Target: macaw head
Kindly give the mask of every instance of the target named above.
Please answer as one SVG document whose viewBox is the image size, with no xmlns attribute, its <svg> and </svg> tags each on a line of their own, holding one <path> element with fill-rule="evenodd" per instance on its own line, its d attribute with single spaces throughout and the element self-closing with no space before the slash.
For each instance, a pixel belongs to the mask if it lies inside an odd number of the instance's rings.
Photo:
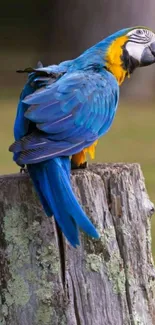
<svg viewBox="0 0 155 325">
<path fill-rule="evenodd" d="M 145 27 L 136 27 L 131 29 L 130 29 L 126 35 L 127 39 L 127 40 L 124 45 L 123 50 L 123 56 L 122 60 L 124 64 L 129 65 L 129 69 L 139 66 L 139 67 L 146 66 L 151 65 L 149 64 L 155 63 L 155 34 L 149 29 Z M 126 60 L 130 60 L 127 63 Z"/>
<path fill-rule="evenodd" d="M 149 29 L 145 27 L 136 27 L 124 29 L 108 37 L 103 41 L 97 44 L 99 44 L 106 48 L 104 49 L 105 60 L 105 64 L 106 68 L 112 72 L 115 76 L 120 84 L 121 84 L 125 77 L 128 76 L 138 67 L 148 66 L 149 65 L 155 63 L 155 34 Z"/>
<path fill-rule="evenodd" d="M 74 61 L 76 69 L 81 68 L 94 68 L 97 70 L 101 70 L 105 68 L 113 74 L 116 78 L 119 84 L 121 84 L 127 76 L 129 77 L 136 67 L 140 67 L 149 65 L 155 63 L 155 35 L 149 28 L 145 27 L 136 27 L 132 28 L 128 28 L 120 30 L 104 39 L 92 47 L 87 50 Z"/>
</svg>

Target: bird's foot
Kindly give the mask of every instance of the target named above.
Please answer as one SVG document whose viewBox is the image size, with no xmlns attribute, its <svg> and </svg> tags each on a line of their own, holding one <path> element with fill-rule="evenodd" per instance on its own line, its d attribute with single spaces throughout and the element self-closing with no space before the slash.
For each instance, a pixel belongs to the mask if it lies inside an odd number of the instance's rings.
<svg viewBox="0 0 155 325">
<path fill-rule="evenodd" d="M 22 167 L 21 165 L 20 172 L 22 174 L 28 173 L 28 171 L 26 167 L 25 166 L 24 164 Z"/>
<path fill-rule="evenodd" d="M 79 165 L 76 165 L 73 161 L 72 159 L 71 162 L 71 168 L 72 170 L 77 169 L 84 169 L 88 168 L 88 162 L 86 161 L 83 163 Z"/>
</svg>

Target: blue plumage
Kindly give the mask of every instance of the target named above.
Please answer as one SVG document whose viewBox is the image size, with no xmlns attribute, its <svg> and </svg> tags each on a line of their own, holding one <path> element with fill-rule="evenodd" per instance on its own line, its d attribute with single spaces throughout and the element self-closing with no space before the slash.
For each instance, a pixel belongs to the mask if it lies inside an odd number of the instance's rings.
<svg viewBox="0 0 155 325">
<path fill-rule="evenodd" d="M 33 93 L 22 101 L 23 106 L 27 105 L 28 108 L 24 115 L 24 120 L 25 118 L 30 122 L 34 122 L 38 130 L 42 131 L 34 149 L 34 133 L 30 136 L 26 138 L 27 147 L 25 147 L 25 138 L 20 138 L 22 139 L 10 149 L 19 153 L 17 164 L 26 164 L 35 163 L 62 155 L 69 156 L 78 152 L 89 146 L 111 126 L 116 110 L 118 98 L 118 85 L 113 75 L 105 70 L 98 73 L 91 71 L 87 72 L 79 71 L 67 73 L 55 82 L 44 88 L 39 91 Z M 64 87 L 60 92 L 61 86 L 66 85 L 66 81 L 69 86 L 68 93 L 68 98 L 66 99 L 66 89 L 64 99 L 63 96 Z M 39 144 L 44 142 L 46 138 L 46 142 L 43 147 Z M 61 94 L 61 98 L 57 99 L 58 94 Z M 70 85 L 75 86 L 70 89 Z M 48 138 L 52 141 L 47 141 Z M 31 142 L 33 143 L 31 147 Z"/>
<path fill-rule="evenodd" d="M 70 243 L 75 247 L 79 244 L 78 233 L 77 225 L 86 232 L 92 236 L 97 238 L 98 234 L 95 228 L 90 221 L 81 208 L 75 196 L 72 191 L 70 181 L 70 161 L 68 157 L 62 157 L 53 159 L 44 163 L 43 162 L 36 165 L 28 165 L 28 170 L 35 186 L 45 211 L 48 216 L 54 215 L 57 222 L 60 227 Z"/>
<path fill-rule="evenodd" d="M 100 42 L 96 47 L 92 47 L 77 59 L 63 62 L 58 65 L 25 70 L 29 73 L 28 81 L 21 95 L 17 111 L 14 129 L 15 143 L 10 146 L 10 151 L 14 152 L 14 160 L 20 165 L 27 164 L 29 173 L 47 216 L 51 216 L 53 214 L 60 228 L 71 244 L 75 247 L 79 244 L 78 231 L 79 227 L 93 237 L 98 238 L 99 234 L 80 206 L 72 190 L 70 182 L 70 163 L 69 156 L 79 152 L 92 144 L 109 129 L 113 121 L 116 111 L 119 94 L 119 88 L 115 77 L 108 71 L 104 67 L 104 60 L 105 50 L 111 40 L 106 39 L 105 42 Z"/>
</svg>

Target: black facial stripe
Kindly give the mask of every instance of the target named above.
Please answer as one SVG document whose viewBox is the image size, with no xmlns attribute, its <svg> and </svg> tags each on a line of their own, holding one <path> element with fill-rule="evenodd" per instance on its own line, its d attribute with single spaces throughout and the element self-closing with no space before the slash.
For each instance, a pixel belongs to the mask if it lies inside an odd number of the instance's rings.
<svg viewBox="0 0 155 325">
<path fill-rule="evenodd" d="M 129 38 L 132 40 L 136 40 L 142 42 L 140 41 L 146 42 L 147 40 L 147 43 L 150 39 L 150 37 L 140 38 L 136 36 L 135 37 L 134 35 Z"/>
<path fill-rule="evenodd" d="M 134 34 L 130 35 L 131 38 L 134 37 L 141 39 L 142 38 L 149 38 L 151 37 L 147 34 L 143 35 Z"/>
<path fill-rule="evenodd" d="M 125 43 L 129 42 L 139 44 L 147 44 L 148 43 L 148 39 L 147 41 L 142 40 L 140 41 L 141 40 L 130 39 Z"/>
</svg>

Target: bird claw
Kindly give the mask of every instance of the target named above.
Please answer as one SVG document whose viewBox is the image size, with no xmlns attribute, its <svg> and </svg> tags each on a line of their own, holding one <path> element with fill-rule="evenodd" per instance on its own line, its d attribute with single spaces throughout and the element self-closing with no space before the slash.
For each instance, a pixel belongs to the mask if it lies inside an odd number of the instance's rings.
<svg viewBox="0 0 155 325">
<path fill-rule="evenodd" d="M 79 167 L 80 169 L 84 169 L 88 168 L 88 162 L 86 161 L 82 164 L 81 163 Z"/>
<path fill-rule="evenodd" d="M 88 162 L 86 161 L 83 163 L 79 165 L 76 165 L 71 159 L 71 168 L 72 170 L 79 169 L 84 169 L 88 168 Z"/>
<path fill-rule="evenodd" d="M 28 172 L 27 168 L 23 165 L 20 169 L 20 173 L 23 174 L 28 173 Z"/>
</svg>

